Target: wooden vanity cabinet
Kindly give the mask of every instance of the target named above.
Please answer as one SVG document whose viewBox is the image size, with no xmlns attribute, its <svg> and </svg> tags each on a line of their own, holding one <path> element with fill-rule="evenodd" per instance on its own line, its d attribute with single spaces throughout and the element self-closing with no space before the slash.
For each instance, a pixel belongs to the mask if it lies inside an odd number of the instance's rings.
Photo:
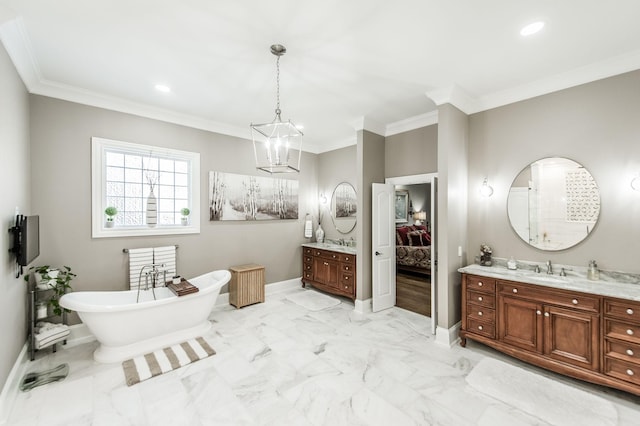
<svg viewBox="0 0 640 426">
<path fill-rule="evenodd" d="M 599 366 L 599 298 L 560 290 L 541 290 L 539 286 L 508 282 L 498 282 L 499 313 L 498 320 L 498 339 L 505 343 L 523 349 L 532 351 L 553 359 L 592 370 L 597 370 Z"/>
<path fill-rule="evenodd" d="M 468 274 L 462 274 L 462 318 L 460 335 L 462 347 L 466 345 L 466 338 L 478 341 L 524 361 L 565 375 L 640 395 L 640 302 L 602 296 Z"/>
<path fill-rule="evenodd" d="M 303 246 L 303 273 L 302 280 L 303 288 L 306 284 L 310 284 L 319 289 L 330 293 L 345 296 L 355 300 L 356 296 L 356 286 L 355 255 L 329 250 L 320 249 Z"/>
</svg>

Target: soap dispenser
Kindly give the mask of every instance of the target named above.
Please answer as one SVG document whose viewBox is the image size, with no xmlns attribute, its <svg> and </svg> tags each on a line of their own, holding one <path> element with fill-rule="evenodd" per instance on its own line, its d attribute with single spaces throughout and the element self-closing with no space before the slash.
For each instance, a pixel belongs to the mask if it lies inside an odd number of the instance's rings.
<svg viewBox="0 0 640 426">
<path fill-rule="evenodd" d="M 508 269 L 512 270 L 516 270 L 517 268 L 517 263 L 513 256 L 508 260 L 507 265 Z"/>
<path fill-rule="evenodd" d="M 587 272 L 587 276 L 588 280 L 592 280 L 594 281 L 599 280 L 599 271 L 595 260 L 591 260 L 590 262 L 589 260 L 589 264 Z"/>
</svg>

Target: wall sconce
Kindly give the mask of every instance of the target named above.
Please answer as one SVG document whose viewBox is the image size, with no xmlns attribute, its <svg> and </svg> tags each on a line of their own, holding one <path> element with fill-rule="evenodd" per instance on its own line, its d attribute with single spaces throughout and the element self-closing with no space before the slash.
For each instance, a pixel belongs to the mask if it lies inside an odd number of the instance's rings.
<svg viewBox="0 0 640 426">
<path fill-rule="evenodd" d="M 421 225 L 423 220 L 424 222 L 426 219 L 426 212 L 422 211 L 418 211 L 413 214 L 413 217 L 415 225 Z"/>
<path fill-rule="evenodd" d="M 631 184 L 632 189 L 633 189 L 640 192 L 640 174 L 632 179 Z"/>
<path fill-rule="evenodd" d="M 488 184 L 488 180 L 485 176 L 482 186 L 480 188 L 480 195 L 486 198 L 490 197 L 493 193 L 493 188 Z"/>
</svg>

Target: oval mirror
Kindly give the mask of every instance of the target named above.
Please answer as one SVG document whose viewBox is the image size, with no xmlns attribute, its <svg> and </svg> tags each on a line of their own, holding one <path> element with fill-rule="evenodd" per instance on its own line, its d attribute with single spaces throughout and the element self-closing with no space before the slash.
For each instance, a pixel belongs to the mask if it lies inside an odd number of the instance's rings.
<svg viewBox="0 0 640 426">
<path fill-rule="evenodd" d="M 572 247 L 584 240 L 595 227 L 600 213 L 600 196 L 598 187 L 592 175 L 581 164 L 569 159 L 560 157 L 542 158 L 532 163 L 519 173 L 514 180 L 508 194 L 508 215 L 512 228 L 521 239 L 533 247 L 546 251 L 557 251 Z"/>
<path fill-rule="evenodd" d="M 342 182 L 337 185 L 333 192 L 331 200 L 331 218 L 334 226 L 337 231 L 342 234 L 348 234 L 355 228 L 356 224 L 357 202 L 355 189 L 349 182 Z"/>
</svg>

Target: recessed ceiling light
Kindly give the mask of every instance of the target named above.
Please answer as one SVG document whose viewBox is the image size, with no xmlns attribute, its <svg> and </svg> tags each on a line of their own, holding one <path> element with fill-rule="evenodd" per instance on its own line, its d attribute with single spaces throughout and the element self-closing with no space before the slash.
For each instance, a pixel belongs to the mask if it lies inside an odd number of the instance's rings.
<svg viewBox="0 0 640 426">
<path fill-rule="evenodd" d="M 521 35 L 526 37 L 534 34 L 540 31 L 545 25 L 546 24 L 542 21 L 538 21 L 527 25 L 521 29 L 520 33 Z"/>
<path fill-rule="evenodd" d="M 164 93 L 168 93 L 172 91 L 171 90 L 168 86 L 160 84 L 156 84 L 155 87 L 156 90 Z"/>
</svg>

